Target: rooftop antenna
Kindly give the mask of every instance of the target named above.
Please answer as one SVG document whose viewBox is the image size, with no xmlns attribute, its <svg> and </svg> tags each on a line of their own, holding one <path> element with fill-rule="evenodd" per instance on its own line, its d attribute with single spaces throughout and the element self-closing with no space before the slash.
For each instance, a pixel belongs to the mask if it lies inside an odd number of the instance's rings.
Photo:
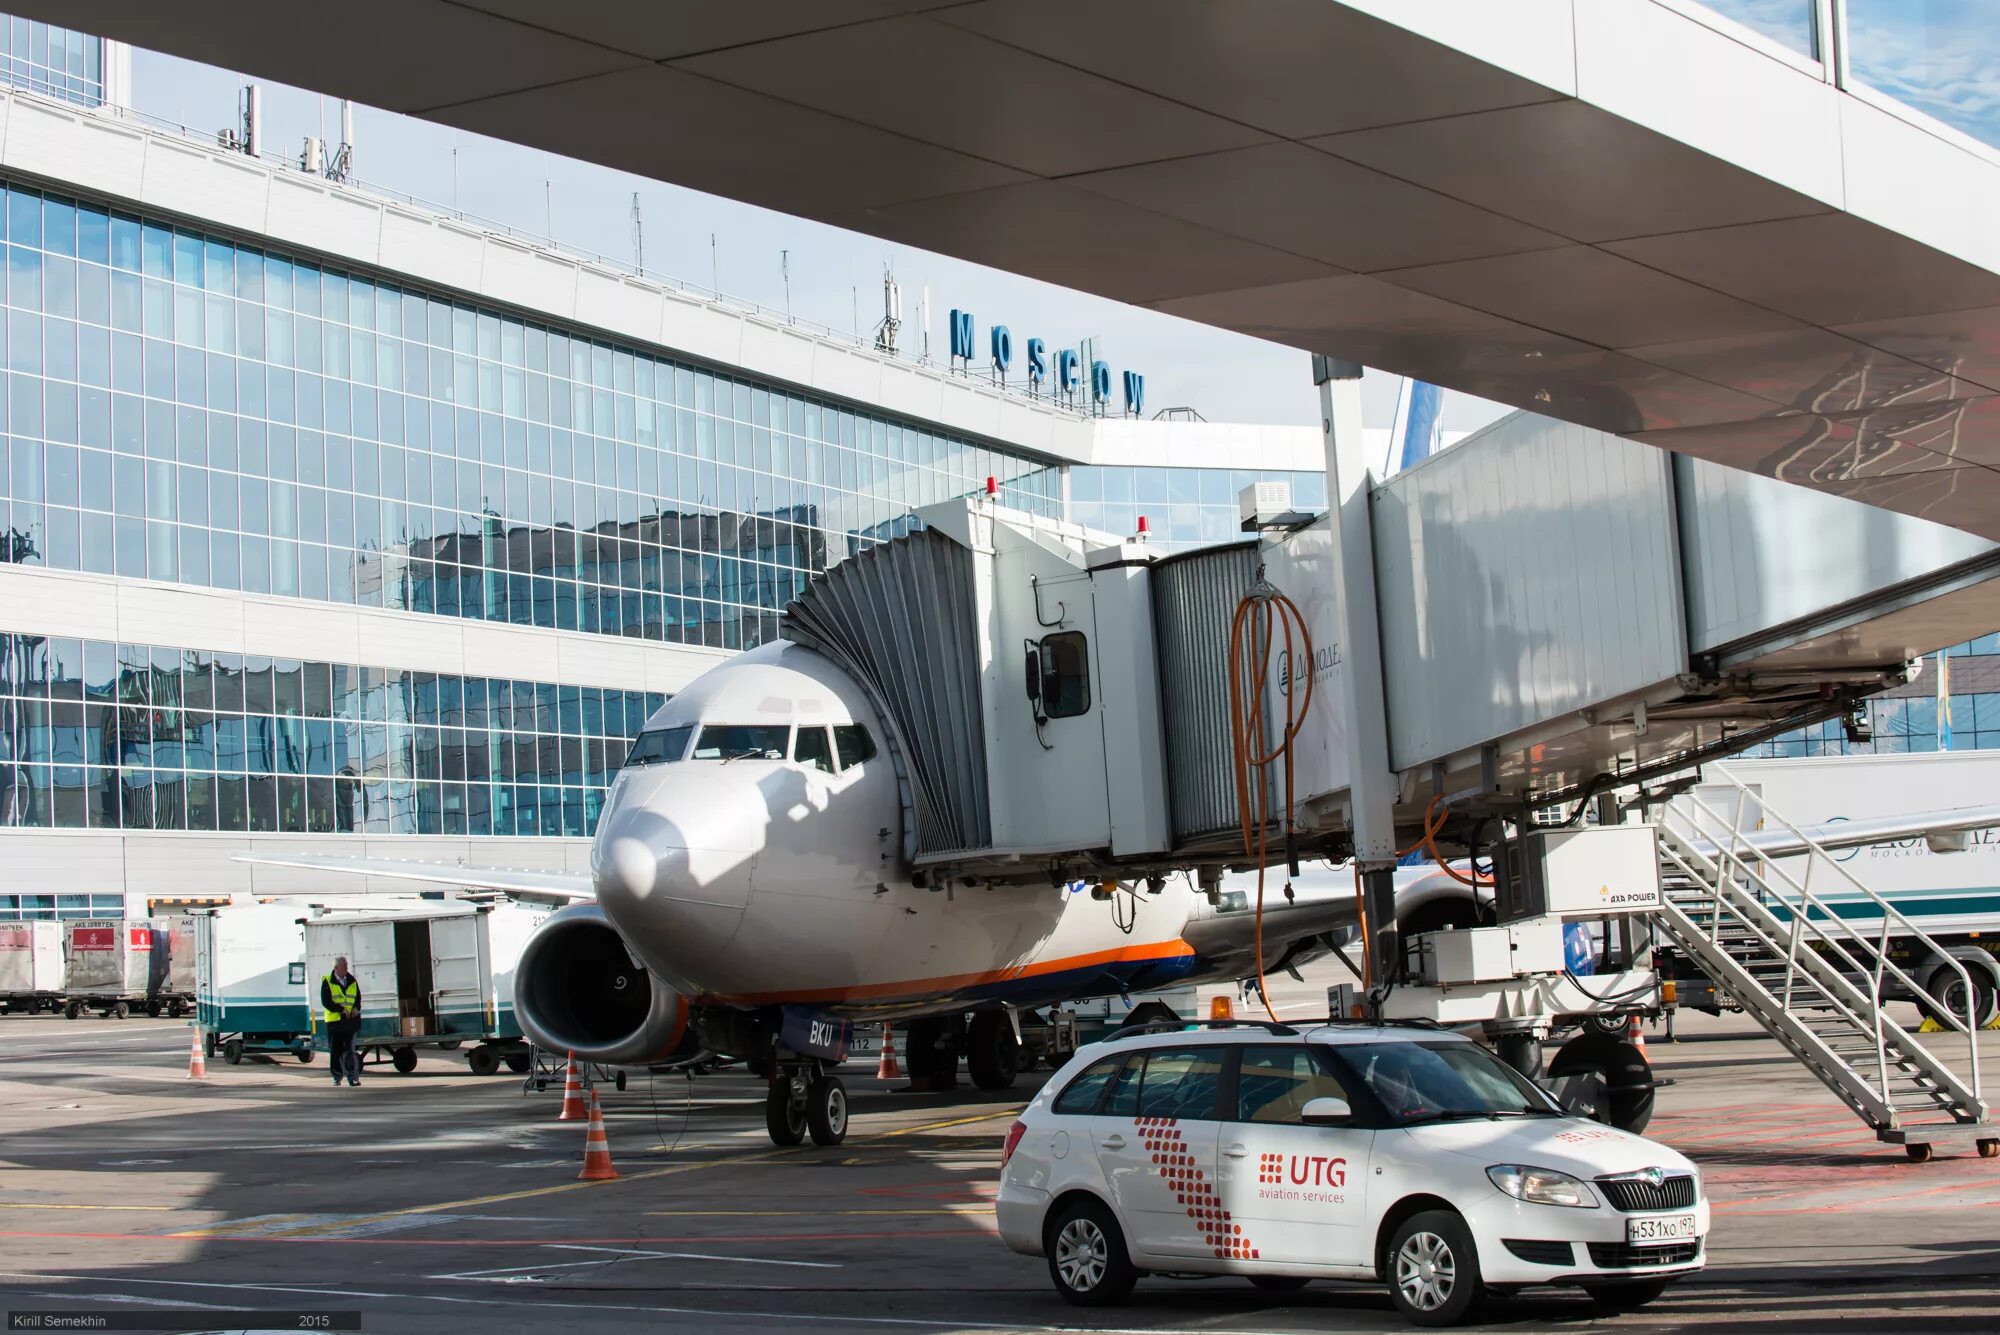
<svg viewBox="0 0 2000 1335">
<path fill-rule="evenodd" d="M 784 290 L 786 315 L 788 324 L 792 322 L 792 312 L 789 282 L 788 250 L 781 249 L 781 276 Z"/>
<path fill-rule="evenodd" d="M 327 168 L 327 176 L 345 184 L 353 178 L 355 143 L 352 102 L 344 97 L 339 104 L 339 144 Z"/>
<path fill-rule="evenodd" d="M 244 88 L 239 99 L 239 110 L 241 122 L 241 145 L 243 153 L 253 158 L 258 155 L 261 114 L 261 89 L 253 82 Z"/>
<path fill-rule="evenodd" d="M 885 265 L 883 282 L 884 315 L 876 331 L 875 347 L 878 351 L 894 356 L 898 351 L 898 336 L 902 321 L 900 289 L 894 278 L 892 269 Z"/>
<path fill-rule="evenodd" d="M 929 365 L 931 361 L 930 338 L 930 289 L 927 282 L 922 287 L 919 315 L 921 334 L 921 346 L 920 350 L 921 364 Z"/>
<path fill-rule="evenodd" d="M 452 208 L 455 215 L 459 212 L 458 168 L 459 162 L 459 148 L 455 141 L 451 149 L 452 169 Z"/>
<path fill-rule="evenodd" d="M 643 225 L 639 193 L 635 191 L 632 196 L 631 209 L 631 225 L 636 271 L 643 276 L 645 269 L 643 247 Z"/>
<path fill-rule="evenodd" d="M 716 234 L 711 232 L 711 268 L 712 286 L 718 300 L 722 297 L 719 285 L 719 263 Z"/>
</svg>

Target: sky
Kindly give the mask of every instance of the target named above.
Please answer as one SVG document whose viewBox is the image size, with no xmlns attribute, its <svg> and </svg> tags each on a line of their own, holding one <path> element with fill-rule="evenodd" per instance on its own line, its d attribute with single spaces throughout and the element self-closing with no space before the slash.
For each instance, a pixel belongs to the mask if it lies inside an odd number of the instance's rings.
<svg viewBox="0 0 2000 1335">
<path fill-rule="evenodd" d="M 371 108 L 355 108 L 355 175 L 362 181 L 628 263 L 634 262 L 633 195 L 637 193 L 646 270 L 783 311 L 844 331 L 871 331 L 881 316 L 883 269 L 892 269 L 903 291 L 904 351 L 920 347 L 919 315 L 924 287 L 929 287 L 931 346 L 942 360 L 950 309 L 970 310 L 978 329 L 1004 322 L 1020 347 L 1028 336 L 1044 337 L 1052 348 L 1093 336 L 1115 373 L 1132 368 L 1145 374 L 1148 412 L 1189 405 L 1211 421 L 1311 425 L 1320 416 L 1307 353 L 798 218 Z M 139 112 L 208 133 L 235 124 L 242 76 L 153 52 L 133 51 L 132 101 Z M 299 153 L 307 136 L 338 141 L 338 101 L 261 80 L 264 152 Z M 1471 430 L 1511 410 L 1470 396 L 1447 392 L 1443 425 L 1447 432 Z M 1368 426 L 1392 426 L 1400 378 L 1371 371 L 1363 388 Z"/>
</svg>

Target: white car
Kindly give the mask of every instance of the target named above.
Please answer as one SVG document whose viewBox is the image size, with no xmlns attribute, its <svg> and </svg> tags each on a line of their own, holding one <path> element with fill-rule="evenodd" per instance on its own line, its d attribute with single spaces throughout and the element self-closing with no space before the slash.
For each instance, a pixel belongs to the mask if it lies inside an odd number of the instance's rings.
<svg viewBox="0 0 2000 1335">
<path fill-rule="evenodd" d="M 1387 1282 L 1397 1307 L 1415 1324 L 1446 1325 L 1464 1319 L 1485 1293 L 1534 1284 L 1577 1284 L 1608 1309 L 1635 1307 L 1656 1298 L 1669 1282 L 1700 1271 L 1710 1215 L 1695 1166 L 1675 1151 L 1627 1132 L 1569 1116 L 1540 1089 L 1470 1039 L 1427 1026 L 1228 1022 L 1194 1026 L 1156 1026 L 1086 1047 L 1047 1083 L 1007 1134 L 997 1206 L 999 1232 L 1014 1251 L 1045 1256 L 1057 1291 L 1079 1306 L 1118 1303 L 1144 1274 L 1242 1274 L 1259 1288 L 1287 1291 L 1319 1278 Z"/>
</svg>

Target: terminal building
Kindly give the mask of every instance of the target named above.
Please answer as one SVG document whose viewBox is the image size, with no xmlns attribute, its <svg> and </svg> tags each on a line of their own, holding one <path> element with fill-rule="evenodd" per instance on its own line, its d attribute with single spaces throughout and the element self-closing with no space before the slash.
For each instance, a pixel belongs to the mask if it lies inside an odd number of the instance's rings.
<svg viewBox="0 0 2000 1335">
<path fill-rule="evenodd" d="M 511 865 L 581 865 L 607 783 L 645 716 L 710 665 L 774 636 L 781 610 L 814 573 L 908 527 L 912 508 L 994 486 L 1005 505 L 1179 548 L 1234 536 L 1237 492 L 1258 480 L 1288 480 L 1301 508 L 1325 503 L 1319 431 L 1116 416 L 1118 406 L 999 388 L 978 371 L 928 365 L 371 195 L 322 175 L 150 128 L 116 104 L 126 58 L 115 44 L 15 20 L 10 91 L 0 91 L 6 449 L 0 471 L 0 919 L 131 911 L 250 890 L 308 889 L 314 874 L 233 862 L 255 844 L 336 840 L 351 851 Z"/>
</svg>

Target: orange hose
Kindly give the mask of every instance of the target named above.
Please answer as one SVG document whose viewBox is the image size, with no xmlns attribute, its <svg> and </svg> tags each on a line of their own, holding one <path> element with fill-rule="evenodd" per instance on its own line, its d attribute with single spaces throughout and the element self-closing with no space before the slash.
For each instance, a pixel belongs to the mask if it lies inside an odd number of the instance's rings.
<svg viewBox="0 0 2000 1335">
<path fill-rule="evenodd" d="M 1287 596 L 1273 590 L 1244 596 L 1232 620 L 1228 663 L 1234 772 L 1245 855 L 1254 858 L 1258 871 L 1254 932 L 1258 986 L 1266 1012 L 1276 1022 L 1266 983 L 1263 934 L 1264 889 L 1269 849 L 1269 786 L 1261 771 L 1278 761 L 1283 761 L 1285 816 L 1288 834 L 1295 797 L 1292 745 L 1305 721 L 1315 682 L 1310 632 L 1303 614 Z M 1287 669 L 1296 685 L 1300 649 L 1304 651 L 1306 670 L 1303 690 L 1287 689 L 1284 727 L 1266 752 L 1265 697 L 1275 630 L 1283 630 Z M 1251 629 L 1253 654 L 1243 654 L 1243 634 Z"/>
<path fill-rule="evenodd" d="M 1494 883 L 1492 877 L 1480 875 L 1475 869 L 1470 876 L 1460 872 L 1446 861 L 1437 849 L 1435 838 L 1437 831 L 1442 828 L 1442 816 L 1434 825 L 1430 819 L 1430 813 L 1441 803 L 1441 796 L 1434 796 L 1426 809 L 1426 830 L 1420 842 L 1435 864 L 1449 876 L 1460 883 L 1474 888 L 1490 886 Z"/>
</svg>

